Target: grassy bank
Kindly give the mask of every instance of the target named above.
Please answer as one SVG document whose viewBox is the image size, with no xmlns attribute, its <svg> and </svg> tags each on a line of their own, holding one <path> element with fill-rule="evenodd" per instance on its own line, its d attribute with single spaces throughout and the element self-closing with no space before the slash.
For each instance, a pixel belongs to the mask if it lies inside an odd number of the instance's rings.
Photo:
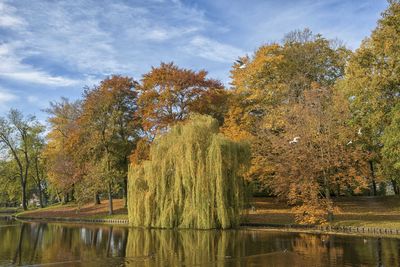
<svg viewBox="0 0 400 267">
<path fill-rule="evenodd" d="M 78 210 L 78 205 L 73 203 L 64 205 L 58 204 L 50 206 L 41 209 L 29 210 L 15 214 L 20 217 L 41 218 L 72 218 L 95 219 L 128 219 L 126 208 L 123 207 L 123 199 L 117 199 L 113 201 L 114 212 L 113 216 L 108 214 L 108 201 L 102 201 L 102 203 L 98 205 L 93 205 L 93 202 L 82 206 Z"/>
<path fill-rule="evenodd" d="M 0 207 L 0 218 L 5 217 L 9 217 L 11 215 L 15 214 L 21 210 L 19 208 L 1 207 Z"/>
<path fill-rule="evenodd" d="M 400 198 L 395 196 L 388 196 L 384 197 L 343 197 L 334 199 L 335 203 L 339 206 L 340 212 L 335 215 L 332 225 L 337 226 L 371 227 L 394 229 L 400 229 Z M 284 203 L 277 202 L 277 200 L 273 198 L 254 198 L 253 201 L 254 210 L 250 211 L 248 216 L 246 217 L 246 221 L 253 223 L 280 224 L 295 224 L 294 214 L 291 210 L 291 208 Z"/>
<path fill-rule="evenodd" d="M 20 208 L 6 207 L 0 207 L 0 214 L 5 213 L 14 213 L 18 211 L 19 209 Z"/>
<path fill-rule="evenodd" d="M 343 197 L 334 200 L 341 210 L 336 214 L 332 225 L 337 226 L 371 227 L 393 229 L 400 229 L 400 197 L 389 196 L 387 197 Z M 127 219 L 127 211 L 123 206 L 123 200 L 117 199 L 113 201 L 115 214 L 113 215 L 108 215 L 108 202 L 104 201 L 99 205 L 88 204 L 81 207 L 79 212 L 76 204 L 56 205 L 40 209 L 32 210 L 18 213 L 19 216 L 25 216 L 35 218 L 73 218 L 96 219 Z M 283 203 L 279 202 L 274 198 L 254 198 L 252 204 L 254 207 L 245 218 L 245 221 L 250 223 L 271 224 L 295 224 L 294 215 L 290 207 Z"/>
</svg>

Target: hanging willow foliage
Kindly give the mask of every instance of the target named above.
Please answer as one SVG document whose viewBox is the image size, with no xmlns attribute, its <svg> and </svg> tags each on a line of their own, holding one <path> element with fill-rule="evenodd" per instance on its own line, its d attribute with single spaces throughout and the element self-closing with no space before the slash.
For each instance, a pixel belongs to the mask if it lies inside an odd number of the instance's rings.
<svg viewBox="0 0 400 267">
<path fill-rule="evenodd" d="M 155 140 L 150 150 L 150 160 L 135 166 L 130 166 L 129 173 L 129 199 L 128 208 L 130 224 L 134 226 L 166 228 L 194 228 L 198 229 L 229 228 L 238 226 L 245 199 L 245 185 L 241 175 L 246 171 L 250 156 L 248 144 L 234 142 L 229 140 L 218 133 L 218 121 L 208 116 L 194 115 L 186 123 L 176 125 L 166 134 Z"/>
</svg>

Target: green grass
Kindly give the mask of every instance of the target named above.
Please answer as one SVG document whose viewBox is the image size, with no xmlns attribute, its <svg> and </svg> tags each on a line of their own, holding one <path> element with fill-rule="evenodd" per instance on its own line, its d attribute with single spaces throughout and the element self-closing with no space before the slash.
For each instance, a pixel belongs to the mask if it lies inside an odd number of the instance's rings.
<svg viewBox="0 0 400 267">
<path fill-rule="evenodd" d="M 6 207 L 1 207 L 0 210 L 0 216 L 5 215 L 9 216 L 10 214 L 14 214 L 20 211 L 21 210 L 20 208 Z"/>
<path fill-rule="evenodd" d="M 343 226 L 364 227 L 375 228 L 394 229 L 400 229 L 400 222 L 396 221 L 388 220 L 373 221 L 373 220 L 364 219 L 362 220 L 338 220 L 336 221 L 331 225 L 336 226 Z"/>
</svg>

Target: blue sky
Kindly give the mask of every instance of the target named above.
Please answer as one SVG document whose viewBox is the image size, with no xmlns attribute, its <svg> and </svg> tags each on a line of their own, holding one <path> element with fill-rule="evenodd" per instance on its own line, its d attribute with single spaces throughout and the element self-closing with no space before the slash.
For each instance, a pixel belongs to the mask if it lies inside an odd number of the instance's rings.
<svg viewBox="0 0 400 267">
<path fill-rule="evenodd" d="M 37 115 L 39 119 L 44 120 L 46 114 L 40 111 L 48 106 L 49 101 L 58 100 L 62 95 L 71 99 L 80 98 L 84 85 L 91 86 L 110 74 L 128 75 L 138 79 L 153 66 L 157 66 L 161 61 L 168 62 L 173 61 L 182 67 L 198 70 L 205 69 L 209 71 L 209 76 L 221 80 L 228 85 L 230 67 L 236 58 L 251 53 L 262 44 L 280 41 L 287 32 L 308 27 L 315 33 L 320 33 L 327 38 L 339 38 L 351 49 L 356 49 L 362 40 L 374 29 L 382 11 L 388 6 L 386 0 L 279 0 L 215 0 L 195 1 L 173 0 L 149 0 L 145 1 L 125 0 L 106 1 L 100 0 L 0 0 L 0 116 L 5 114 L 11 106 L 24 112 Z"/>
</svg>

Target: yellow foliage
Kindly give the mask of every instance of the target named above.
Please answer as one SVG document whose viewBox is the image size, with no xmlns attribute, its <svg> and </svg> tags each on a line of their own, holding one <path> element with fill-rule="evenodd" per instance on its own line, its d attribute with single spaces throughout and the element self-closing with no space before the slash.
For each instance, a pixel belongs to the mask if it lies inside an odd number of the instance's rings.
<svg viewBox="0 0 400 267">
<path fill-rule="evenodd" d="M 195 228 L 200 229 L 223 228 L 229 228 L 238 226 L 245 199 L 245 185 L 242 174 L 246 171 L 249 157 L 248 144 L 231 141 L 218 133 L 218 121 L 208 116 L 193 115 L 188 122 L 174 126 L 169 132 L 155 140 L 150 150 L 150 160 L 143 162 L 139 165 L 131 165 L 129 171 L 129 198 L 128 209 L 130 224 L 136 226 L 167 228 Z"/>
</svg>

